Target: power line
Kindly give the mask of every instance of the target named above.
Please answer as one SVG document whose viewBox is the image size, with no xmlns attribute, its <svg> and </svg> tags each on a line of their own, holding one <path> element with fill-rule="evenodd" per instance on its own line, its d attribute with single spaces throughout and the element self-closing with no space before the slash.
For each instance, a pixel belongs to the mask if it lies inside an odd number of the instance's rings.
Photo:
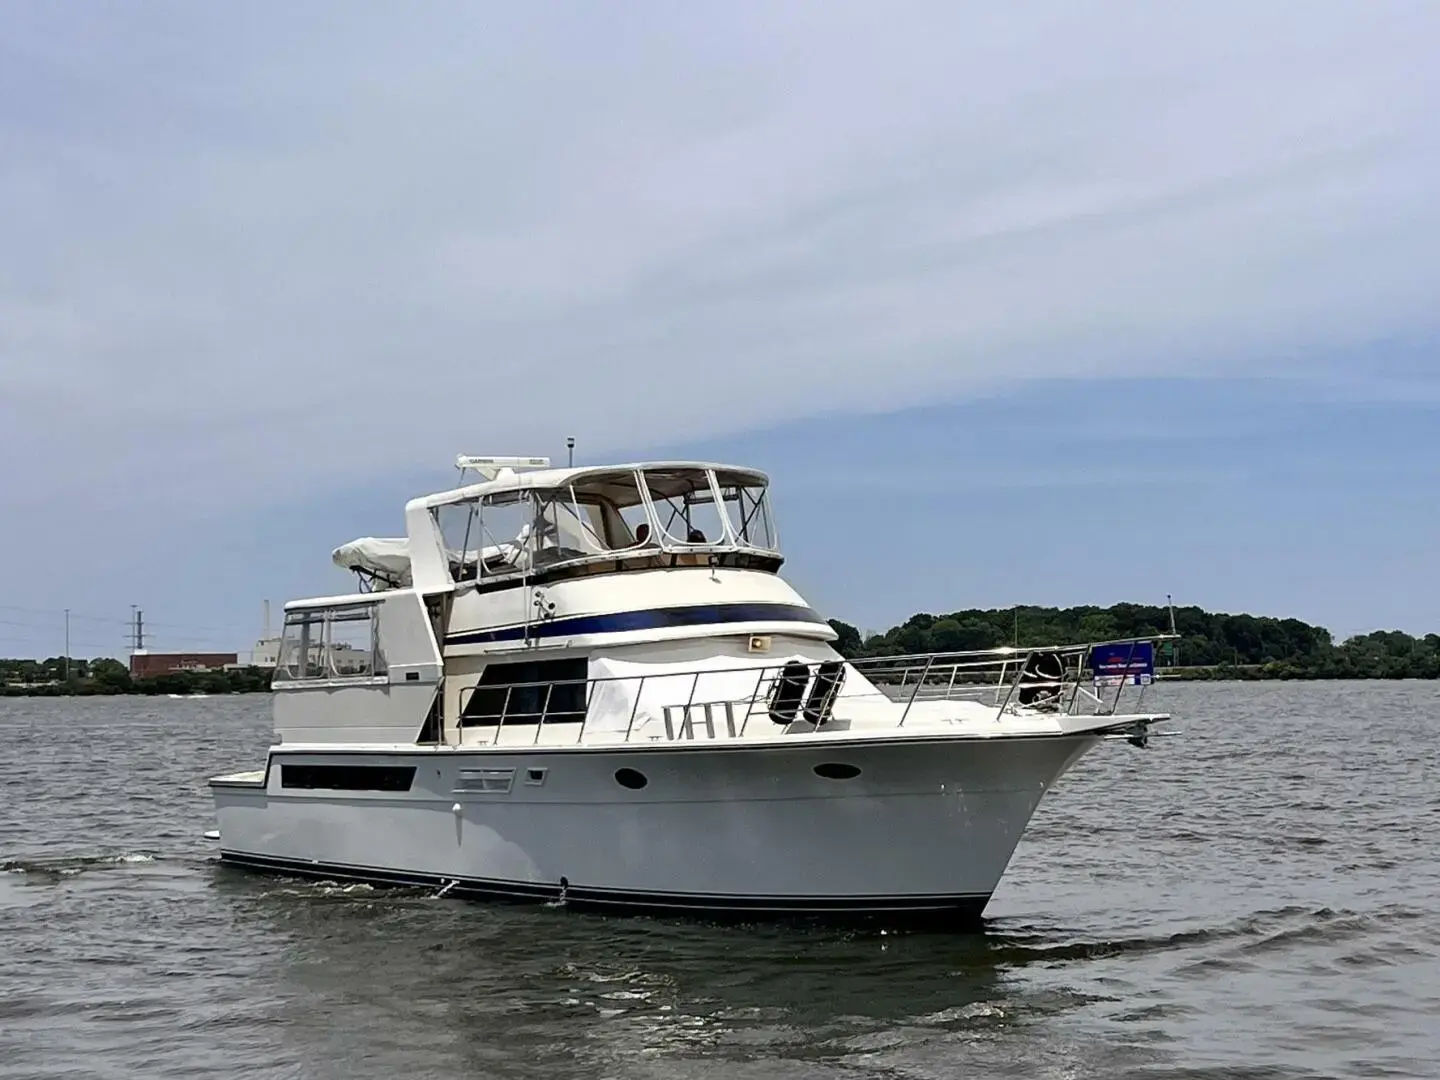
<svg viewBox="0 0 1440 1080">
<path fill-rule="evenodd" d="M 94 642 L 71 640 L 71 649 L 77 648 L 89 650 L 93 649 L 106 650 L 113 649 L 113 645 L 107 645 Z M 0 641 L 19 642 L 32 646 L 37 642 L 34 637 L 10 635 L 0 635 Z M 54 655 L 62 655 L 58 649 Z"/>
<path fill-rule="evenodd" d="M 13 605 L 0 604 L 0 610 L 43 616 L 57 619 L 63 616 L 63 609 L 38 609 Z M 123 625 L 128 624 L 129 620 L 110 616 L 93 615 L 71 610 L 71 616 L 73 620 L 96 622 L 103 622 Z"/>
<path fill-rule="evenodd" d="M 145 619 L 145 625 L 148 637 L 150 628 L 160 627 L 171 629 L 202 631 L 206 633 L 228 635 L 237 633 L 247 636 L 254 633 L 254 626 L 236 624 L 219 626 Z M 63 625 L 65 609 L 38 609 L 13 605 L 0 604 L 0 611 L 5 611 L 38 616 L 54 621 L 58 625 Z M 123 618 L 83 613 L 71 609 L 69 618 L 73 621 L 97 622 L 122 626 L 133 630 L 133 617 Z M 210 640 L 207 638 L 197 638 L 189 634 L 191 640 Z M 28 623 L 12 623 L 15 625 L 35 625 L 33 621 Z M 11 620 L 0 619 L 0 622 L 11 623 Z M 164 635 L 173 638 L 178 635 Z"/>
</svg>

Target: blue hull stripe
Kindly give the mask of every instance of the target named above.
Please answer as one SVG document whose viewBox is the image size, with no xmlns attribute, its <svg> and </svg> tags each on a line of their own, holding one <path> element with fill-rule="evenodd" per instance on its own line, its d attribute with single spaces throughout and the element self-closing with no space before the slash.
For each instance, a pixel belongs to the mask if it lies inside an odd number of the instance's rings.
<svg viewBox="0 0 1440 1080">
<path fill-rule="evenodd" d="M 654 609 L 575 617 L 532 623 L 528 629 L 531 638 L 567 637 L 750 622 L 788 622 L 824 624 L 824 619 L 809 606 L 765 603 L 732 603 Z M 494 643 L 524 640 L 527 634 L 524 625 L 498 629 L 460 632 L 446 637 L 446 645 Z"/>
</svg>

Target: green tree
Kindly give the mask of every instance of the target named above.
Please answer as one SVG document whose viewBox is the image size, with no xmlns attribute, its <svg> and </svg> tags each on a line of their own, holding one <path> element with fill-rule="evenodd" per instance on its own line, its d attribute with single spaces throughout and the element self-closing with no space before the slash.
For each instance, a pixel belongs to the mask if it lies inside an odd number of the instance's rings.
<svg viewBox="0 0 1440 1080">
<path fill-rule="evenodd" d="M 847 658 L 860 655 L 863 644 L 859 630 L 855 627 L 842 621 L 832 619 L 827 622 L 838 635 L 837 640 L 832 644 L 836 651 Z"/>
<path fill-rule="evenodd" d="M 133 688 L 133 681 L 127 666 L 115 659 L 105 658 L 93 661 L 90 666 L 90 675 L 96 686 L 104 692 L 115 693 L 129 693 Z"/>
</svg>

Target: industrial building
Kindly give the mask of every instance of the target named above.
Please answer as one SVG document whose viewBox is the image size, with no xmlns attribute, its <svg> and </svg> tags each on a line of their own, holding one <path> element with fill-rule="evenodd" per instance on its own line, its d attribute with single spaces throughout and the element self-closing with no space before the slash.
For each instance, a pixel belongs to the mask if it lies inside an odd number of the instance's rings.
<svg viewBox="0 0 1440 1080">
<path fill-rule="evenodd" d="M 132 677 L 150 677 L 184 671 L 207 671 L 222 670 L 237 663 L 238 657 L 236 653 L 166 652 L 153 652 L 146 650 L 135 650 L 130 657 L 130 673 Z"/>
</svg>

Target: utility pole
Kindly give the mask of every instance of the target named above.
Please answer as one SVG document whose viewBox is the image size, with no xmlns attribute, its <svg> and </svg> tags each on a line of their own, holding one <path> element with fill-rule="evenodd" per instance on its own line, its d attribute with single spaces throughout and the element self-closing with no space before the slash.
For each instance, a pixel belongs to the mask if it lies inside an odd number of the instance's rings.
<svg viewBox="0 0 1440 1080">
<path fill-rule="evenodd" d="M 1171 635 L 1177 636 L 1176 626 L 1172 594 L 1167 594 L 1167 606 L 1169 615 L 1170 631 Z M 1178 641 L 1170 641 L 1171 649 L 1171 660 L 1172 666 L 1178 667 L 1180 663 Z"/>
<path fill-rule="evenodd" d="M 64 660 L 64 679 L 68 685 L 70 678 L 70 609 L 66 608 L 64 613 L 65 615 L 65 637 Z"/>
</svg>

